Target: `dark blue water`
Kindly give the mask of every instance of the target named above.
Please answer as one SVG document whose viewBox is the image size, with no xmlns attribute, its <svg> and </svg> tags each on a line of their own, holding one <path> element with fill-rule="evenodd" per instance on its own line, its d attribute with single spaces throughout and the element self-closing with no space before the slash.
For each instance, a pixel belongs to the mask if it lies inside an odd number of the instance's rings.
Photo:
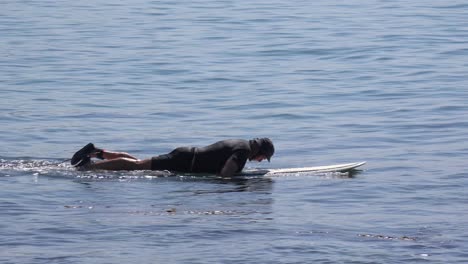
<svg viewBox="0 0 468 264">
<path fill-rule="evenodd" d="M 0 7 L 0 207 L 0 263 L 466 263 L 468 259 L 467 167 L 468 143 L 468 77 L 468 3 L 464 1 L 211 1 L 203 0 L 180 3 L 176 1 L 5 1 Z M 55 165 L 89 142 L 107 149 L 125 151 L 142 158 L 166 152 L 178 146 L 202 146 L 226 138 L 265 137 L 273 138 L 277 151 L 271 163 L 249 163 L 246 167 L 277 168 L 313 166 L 367 160 L 363 171 L 354 175 L 292 175 L 280 177 L 231 180 L 208 177 L 165 177 L 153 172 L 76 172 L 66 164 Z"/>
</svg>

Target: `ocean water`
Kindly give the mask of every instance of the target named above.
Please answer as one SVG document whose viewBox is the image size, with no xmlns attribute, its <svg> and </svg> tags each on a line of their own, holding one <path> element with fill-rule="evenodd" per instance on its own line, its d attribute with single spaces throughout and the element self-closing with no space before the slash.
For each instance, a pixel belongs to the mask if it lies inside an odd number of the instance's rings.
<svg viewBox="0 0 468 264">
<path fill-rule="evenodd" d="M 468 1 L 274 1 L 181 1 L 69 1 L 3 0 L 0 5 L 0 263 L 468 263 L 467 167 L 468 145 L 468 25 Z M 203 146 L 222 139 L 269 137 L 275 142 L 276 152 L 271 163 L 248 163 L 247 168 L 283 168 L 325 165 L 366 160 L 367 164 L 357 174 L 287 175 L 273 178 L 229 179 L 201 176 L 166 177 L 155 172 L 77 172 L 66 163 L 59 164 L 88 142 L 107 149 L 122 151 L 144 158 L 167 152 L 178 146 Z"/>
</svg>

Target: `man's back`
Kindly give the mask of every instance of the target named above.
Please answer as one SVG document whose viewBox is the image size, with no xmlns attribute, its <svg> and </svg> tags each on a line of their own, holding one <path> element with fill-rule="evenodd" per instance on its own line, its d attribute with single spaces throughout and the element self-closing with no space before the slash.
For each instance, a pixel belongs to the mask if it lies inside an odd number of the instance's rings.
<svg viewBox="0 0 468 264">
<path fill-rule="evenodd" d="M 193 166 L 193 172 L 201 172 L 220 173 L 223 167 L 230 158 L 237 164 L 239 173 L 243 169 L 251 151 L 249 141 L 240 139 L 232 139 L 220 141 L 206 147 L 196 148 L 195 156 Z"/>
</svg>

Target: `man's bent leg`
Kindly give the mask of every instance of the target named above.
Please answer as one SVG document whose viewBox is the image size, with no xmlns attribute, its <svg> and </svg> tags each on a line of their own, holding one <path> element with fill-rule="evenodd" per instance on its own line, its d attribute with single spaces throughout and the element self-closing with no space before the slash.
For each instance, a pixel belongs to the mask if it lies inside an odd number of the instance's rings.
<svg viewBox="0 0 468 264">
<path fill-rule="evenodd" d="M 136 160 L 138 160 L 139 159 L 127 153 L 123 152 L 116 152 L 104 150 L 102 150 L 100 159 L 110 160 L 120 158 L 126 158 Z M 97 157 L 97 153 L 93 153 L 92 152 L 91 157 Z"/>
<path fill-rule="evenodd" d="M 139 160 L 137 160 L 129 158 L 116 158 L 114 159 L 97 162 L 93 164 L 89 165 L 89 169 L 104 170 L 130 170 L 128 171 L 135 170 L 151 170 L 151 159 Z"/>
</svg>

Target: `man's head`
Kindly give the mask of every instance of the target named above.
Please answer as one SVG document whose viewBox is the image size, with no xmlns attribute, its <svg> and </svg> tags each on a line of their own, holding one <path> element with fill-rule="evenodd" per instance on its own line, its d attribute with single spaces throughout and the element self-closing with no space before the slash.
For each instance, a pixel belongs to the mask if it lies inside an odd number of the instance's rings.
<svg viewBox="0 0 468 264">
<path fill-rule="evenodd" d="M 266 159 L 270 162 L 270 160 L 273 155 L 275 150 L 272 141 L 268 138 L 256 138 L 252 140 L 252 141 L 255 146 L 258 150 L 255 155 L 251 158 L 251 160 L 253 159 L 259 161 Z"/>
</svg>

